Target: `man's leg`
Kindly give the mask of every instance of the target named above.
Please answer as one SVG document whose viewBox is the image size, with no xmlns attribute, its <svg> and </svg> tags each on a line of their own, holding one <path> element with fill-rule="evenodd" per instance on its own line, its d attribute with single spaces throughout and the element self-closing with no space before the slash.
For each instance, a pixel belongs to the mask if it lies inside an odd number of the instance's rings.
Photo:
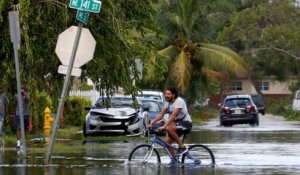
<svg viewBox="0 0 300 175">
<path fill-rule="evenodd" d="M 19 148 L 21 146 L 20 139 L 20 117 L 18 116 L 16 116 L 16 132 L 17 144 L 16 148 Z"/>
<path fill-rule="evenodd" d="M 173 143 L 173 139 L 172 138 L 168 136 L 166 139 L 166 143 L 167 143 L 171 145 Z M 174 156 L 175 156 L 175 150 L 169 147 L 168 148 L 169 152 Z"/>
<path fill-rule="evenodd" d="M 0 114 L 0 136 L 2 136 L 3 128 L 4 120 L 4 116 Z"/>
<path fill-rule="evenodd" d="M 176 131 L 177 129 L 177 127 L 175 123 L 173 123 L 166 128 L 166 129 L 171 138 L 178 144 L 179 148 L 184 148 L 184 146 L 181 141 L 179 136 L 178 135 Z"/>
</svg>

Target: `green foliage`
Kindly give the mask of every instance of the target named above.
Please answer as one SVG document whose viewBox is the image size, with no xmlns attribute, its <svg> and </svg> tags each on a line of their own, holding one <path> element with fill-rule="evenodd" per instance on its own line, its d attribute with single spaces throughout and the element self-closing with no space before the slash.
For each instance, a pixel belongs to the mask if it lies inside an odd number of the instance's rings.
<svg viewBox="0 0 300 175">
<path fill-rule="evenodd" d="M 43 129 L 44 125 L 44 112 L 47 106 L 51 111 L 52 109 L 52 101 L 48 94 L 45 92 L 40 92 L 36 91 L 32 99 L 31 97 L 30 103 L 32 114 L 32 122 L 34 131 L 40 131 Z M 52 112 L 53 114 L 53 111 Z"/>
<path fill-rule="evenodd" d="M 266 100 L 266 107 L 267 113 L 271 113 L 275 115 L 277 115 L 284 116 L 286 119 L 291 120 L 300 120 L 300 113 L 292 110 L 292 101 L 290 97 L 288 97 L 278 100 L 276 100 L 268 98 Z"/>
<path fill-rule="evenodd" d="M 247 70 L 243 59 L 233 51 L 227 48 L 213 44 L 209 41 L 213 34 L 204 31 L 208 28 L 216 25 L 207 22 L 218 18 L 209 18 L 212 16 L 218 16 L 217 13 L 222 14 L 225 10 L 232 11 L 226 8 L 229 3 L 225 3 L 222 10 L 220 4 L 221 0 L 209 1 L 185 0 L 176 0 L 172 1 L 161 1 L 161 5 L 158 9 L 157 20 L 158 25 L 165 35 L 165 42 L 164 49 L 159 50 L 159 54 L 166 57 L 166 62 L 168 66 L 168 84 L 177 86 L 180 92 L 188 96 L 188 101 L 194 97 L 201 98 L 199 95 L 205 95 L 209 88 L 209 79 L 213 78 L 216 80 L 221 78 L 226 72 L 241 76 L 246 74 Z M 215 33 L 216 30 L 210 32 Z"/>
<path fill-rule="evenodd" d="M 217 41 L 230 47 L 237 51 L 246 58 L 248 64 L 250 69 L 250 75 L 252 79 L 258 79 L 264 75 L 275 75 L 278 80 L 285 80 L 290 75 L 296 75 L 299 71 L 299 57 L 298 52 L 300 48 L 300 34 L 299 30 L 300 24 L 300 9 L 294 5 L 291 0 L 282 0 L 278 1 L 257 3 L 255 6 L 251 6 L 235 14 L 231 19 L 229 26 L 225 27 L 223 31 L 219 33 Z"/>
<path fill-rule="evenodd" d="M 203 121 L 204 122 L 212 118 L 215 118 L 215 116 L 218 116 L 218 111 L 214 109 L 210 108 L 207 106 L 199 108 L 195 108 L 191 106 L 188 108 L 189 112 L 189 113 L 192 117 L 192 121 L 193 125 L 203 125 Z"/>
<path fill-rule="evenodd" d="M 79 89 L 82 90 L 91 90 L 94 88 L 92 86 L 87 84 L 88 83 L 81 83 L 79 84 L 78 85 Z"/>
<path fill-rule="evenodd" d="M 70 96 L 72 97 L 68 97 L 66 101 L 65 100 L 64 113 L 63 124 L 68 125 L 76 126 L 80 126 L 82 125 L 84 120 L 87 113 L 87 111 L 85 111 L 84 107 L 89 106 L 91 106 L 91 101 L 88 99 L 82 97 Z"/>
</svg>

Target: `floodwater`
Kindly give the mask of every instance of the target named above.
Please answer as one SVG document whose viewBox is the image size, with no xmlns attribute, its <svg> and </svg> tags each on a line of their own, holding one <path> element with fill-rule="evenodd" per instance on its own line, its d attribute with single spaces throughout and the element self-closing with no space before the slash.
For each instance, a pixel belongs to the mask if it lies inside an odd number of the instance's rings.
<svg viewBox="0 0 300 175">
<path fill-rule="evenodd" d="M 263 175 L 274 174 L 287 175 L 300 174 L 300 123 L 283 121 L 280 117 L 265 115 L 267 116 L 260 116 L 260 127 L 252 127 L 248 125 L 235 125 L 232 127 L 220 127 L 216 119 L 209 121 L 205 126 L 195 126 L 192 133 L 187 136 L 186 143 L 188 145 L 198 143 L 208 146 L 214 153 L 216 160 L 216 164 L 215 168 L 198 166 L 172 167 L 168 165 L 169 161 L 166 155 L 162 154 L 163 163 L 159 167 L 155 164 L 139 165 L 132 165 L 126 164 L 126 160 L 131 149 L 138 144 L 148 142 L 144 140 L 134 140 L 130 139 L 121 141 L 102 141 L 90 139 L 86 141 L 72 141 L 72 144 L 81 144 L 92 145 L 107 144 L 111 147 L 102 150 L 89 148 L 82 152 L 78 152 L 75 148 L 73 153 L 54 155 L 52 156 L 51 163 L 47 164 L 44 161 L 44 154 L 28 154 L 24 159 L 15 149 L 6 150 L 0 154 L 0 174 L 11 175 L 15 174 L 22 175 L 40 174 L 47 175 L 58 174 L 63 175 L 76 174 L 103 174 L 138 175 L 142 174 L 177 175 L 192 175 L 197 174 L 210 175 L 233 175 L 248 174 Z"/>
</svg>

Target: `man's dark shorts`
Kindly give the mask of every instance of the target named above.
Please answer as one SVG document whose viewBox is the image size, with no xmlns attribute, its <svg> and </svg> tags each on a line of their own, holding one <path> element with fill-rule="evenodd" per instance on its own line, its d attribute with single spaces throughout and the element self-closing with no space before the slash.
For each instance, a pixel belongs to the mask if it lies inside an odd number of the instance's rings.
<svg viewBox="0 0 300 175">
<path fill-rule="evenodd" d="M 176 131 L 178 135 L 179 136 L 187 134 L 191 131 L 192 127 L 192 123 L 187 121 L 180 121 L 176 123 L 176 127 L 177 129 Z"/>
<path fill-rule="evenodd" d="M 25 130 L 29 128 L 29 115 L 25 115 L 23 116 L 24 120 L 24 126 Z M 17 115 L 16 118 L 16 125 L 17 129 L 21 128 L 20 120 L 20 116 Z"/>
</svg>

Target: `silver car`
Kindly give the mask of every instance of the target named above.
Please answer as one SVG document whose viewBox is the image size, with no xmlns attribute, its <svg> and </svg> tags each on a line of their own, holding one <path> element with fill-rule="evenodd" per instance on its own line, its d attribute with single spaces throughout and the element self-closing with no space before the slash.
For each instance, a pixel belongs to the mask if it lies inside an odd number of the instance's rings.
<svg viewBox="0 0 300 175">
<path fill-rule="evenodd" d="M 91 135 L 99 135 L 102 133 L 110 133 L 133 134 L 137 134 L 141 133 L 149 122 L 149 116 L 148 112 L 143 109 L 142 105 L 139 100 L 135 100 L 130 96 L 114 96 L 109 98 L 104 97 L 100 97 L 95 104 L 95 106 L 89 109 L 89 112 L 86 117 L 85 122 L 83 125 L 83 134 L 85 137 Z"/>
</svg>

